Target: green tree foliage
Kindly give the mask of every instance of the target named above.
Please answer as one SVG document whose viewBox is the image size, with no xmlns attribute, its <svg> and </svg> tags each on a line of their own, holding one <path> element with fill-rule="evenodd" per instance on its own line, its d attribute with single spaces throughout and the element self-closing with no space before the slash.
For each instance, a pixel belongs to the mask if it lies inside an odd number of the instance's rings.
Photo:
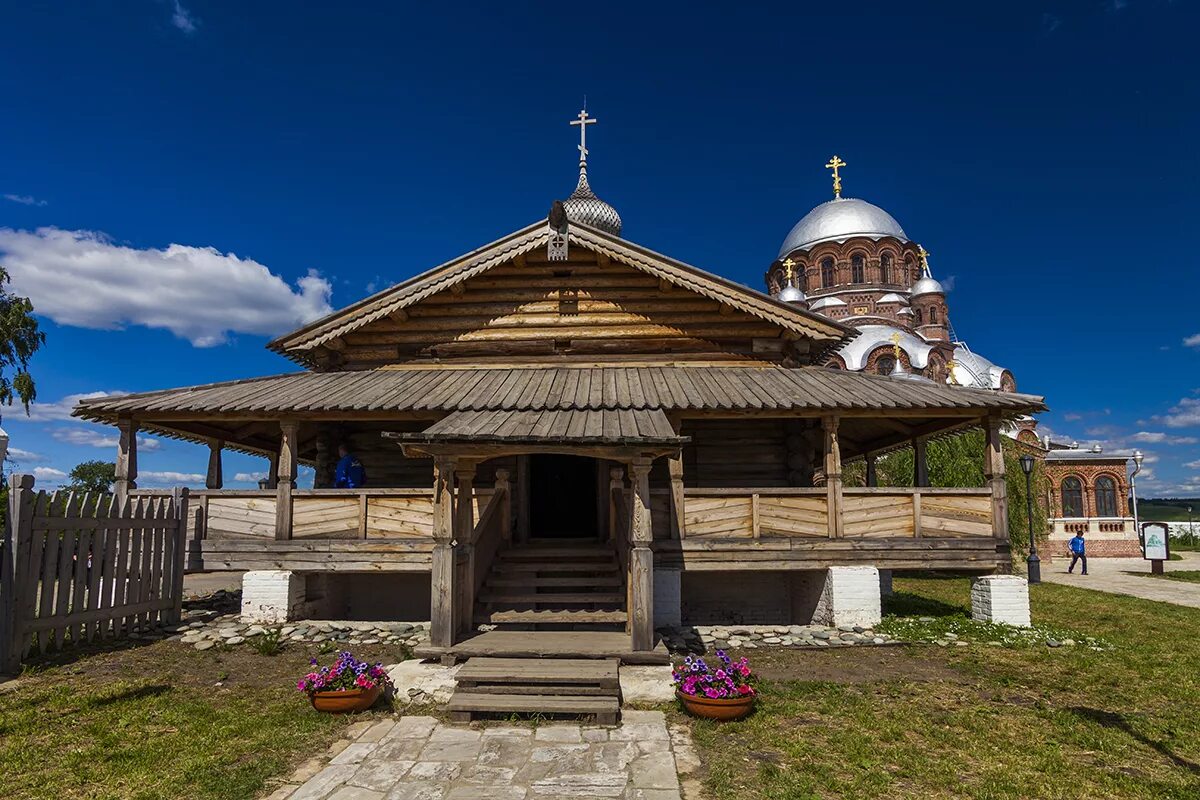
<svg viewBox="0 0 1200 800">
<path fill-rule="evenodd" d="M 81 492 L 93 492 L 106 493 L 111 491 L 115 476 L 115 463 L 93 460 L 83 462 L 77 465 L 70 471 L 69 475 L 71 482 L 66 488 L 72 491 Z"/>
<path fill-rule="evenodd" d="M 0 266 L 0 404 L 8 405 L 18 398 L 27 412 L 36 395 L 34 380 L 28 370 L 28 362 L 45 341 L 45 334 L 39 330 L 38 322 L 33 316 L 33 306 L 29 299 L 12 294 L 7 288 L 10 280 L 7 270 Z"/>
<path fill-rule="evenodd" d="M 983 431 L 970 431 L 929 442 L 927 446 L 927 464 L 930 485 L 934 487 L 985 487 L 984 458 L 985 437 Z M 1015 551 L 1025 553 L 1028 549 L 1028 528 L 1026 479 L 1019 462 L 1022 446 L 1005 437 L 1004 446 L 1007 492 L 1009 504 L 1009 538 Z M 914 485 L 914 455 L 911 449 L 896 451 L 880 457 L 875 464 L 878 486 L 909 487 Z M 1033 495 L 1033 524 L 1035 535 L 1041 539 L 1048 532 L 1048 513 L 1046 507 L 1046 480 L 1043 461 L 1036 458 L 1032 477 Z M 865 486 L 865 464 L 858 460 L 844 467 L 844 481 L 847 486 Z"/>
</svg>

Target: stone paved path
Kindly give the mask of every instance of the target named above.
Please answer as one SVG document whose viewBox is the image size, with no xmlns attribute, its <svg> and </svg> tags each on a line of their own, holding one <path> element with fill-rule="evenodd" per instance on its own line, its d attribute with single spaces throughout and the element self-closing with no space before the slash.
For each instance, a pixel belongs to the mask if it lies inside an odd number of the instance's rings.
<svg viewBox="0 0 1200 800">
<path fill-rule="evenodd" d="M 1089 558 L 1089 575 L 1080 575 L 1078 565 L 1074 574 L 1065 572 L 1070 560 L 1056 558 L 1053 564 L 1042 564 L 1042 581 L 1057 583 L 1187 606 L 1200 608 L 1200 584 L 1190 583 L 1149 576 L 1150 562 L 1137 558 Z M 1174 570 L 1200 570 L 1200 553 L 1181 552 L 1182 561 L 1167 561 L 1163 566 L 1167 572 Z"/>
<path fill-rule="evenodd" d="M 352 727 L 350 738 L 334 746 L 331 758 L 306 763 L 269 800 L 574 800 L 581 798 L 620 798 L 624 800 L 681 800 L 679 773 L 686 777 L 697 769 L 698 762 L 685 726 L 667 726 L 663 712 L 626 710 L 620 726 L 599 726 L 574 723 L 555 723 L 538 726 L 497 724 L 467 726 L 446 724 L 427 716 L 402 717 Z M 688 800 L 698 795 L 688 790 Z"/>
</svg>

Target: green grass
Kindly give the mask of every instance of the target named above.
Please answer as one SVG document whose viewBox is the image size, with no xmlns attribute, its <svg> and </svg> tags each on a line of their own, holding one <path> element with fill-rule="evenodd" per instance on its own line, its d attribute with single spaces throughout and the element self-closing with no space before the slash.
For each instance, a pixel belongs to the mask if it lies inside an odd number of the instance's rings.
<svg viewBox="0 0 1200 800">
<path fill-rule="evenodd" d="M 744 721 L 723 725 L 694 722 L 694 735 L 707 769 L 706 786 L 715 798 L 962 798 L 1200 798 L 1200 722 L 1196 663 L 1200 663 L 1200 611 L 1046 583 L 1031 589 L 1035 624 L 1104 642 L 1105 646 L 1052 647 L 1017 640 L 999 645 L 975 643 L 965 647 L 916 645 L 891 654 L 898 663 L 874 681 L 805 680 L 802 672 L 762 683 L 760 709 Z M 966 579 L 909 579 L 895 581 L 903 611 L 934 617 L 927 625 L 945 630 L 964 624 L 970 588 Z M 856 660 L 856 668 L 883 657 L 858 649 L 833 653 L 777 653 L 769 657 L 775 675 L 783 659 L 810 665 L 823 656 Z"/>
<path fill-rule="evenodd" d="M 1191 583 L 1200 583 L 1200 570 L 1179 570 L 1177 571 L 1166 571 L 1162 574 L 1144 573 L 1151 577 Z"/>
<path fill-rule="evenodd" d="M 1191 505 L 1194 509 L 1193 518 L 1200 528 L 1200 499 L 1193 500 L 1158 501 L 1154 500 L 1139 500 L 1138 507 L 1140 519 L 1144 521 L 1184 522 L 1189 520 L 1187 506 Z"/>
</svg>

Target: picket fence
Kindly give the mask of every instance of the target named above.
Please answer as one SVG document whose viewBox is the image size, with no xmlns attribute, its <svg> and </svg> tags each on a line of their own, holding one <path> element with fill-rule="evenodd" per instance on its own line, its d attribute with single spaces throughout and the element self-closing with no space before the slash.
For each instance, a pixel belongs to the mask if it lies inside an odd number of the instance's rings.
<svg viewBox="0 0 1200 800">
<path fill-rule="evenodd" d="M 122 502 L 112 494 L 35 491 L 32 475 L 13 475 L 10 480 L 8 514 L 0 550 L 0 672 L 16 672 L 31 652 L 78 645 L 96 640 L 126 637 L 157 625 L 178 623 L 181 613 L 188 497 L 186 488 L 169 495 L 134 497 Z"/>
</svg>

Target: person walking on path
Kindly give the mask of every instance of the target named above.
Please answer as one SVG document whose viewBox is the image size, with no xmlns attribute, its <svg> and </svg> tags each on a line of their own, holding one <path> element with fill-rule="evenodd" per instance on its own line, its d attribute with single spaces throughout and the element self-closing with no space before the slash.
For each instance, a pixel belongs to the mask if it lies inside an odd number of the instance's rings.
<svg viewBox="0 0 1200 800">
<path fill-rule="evenodd" d="M 1085 539 L 1083 532 L 1078 532 L 1069 542 L 1069 547 L 1072 554 L 1072 558 L 1069 566 L 1067 572 L 1072 573 L 1077 562 L 1082 563 L 1082 575 L 1088 575 Z"/>
<path fill-rule="evenodd" d="M 359 460 L 351 454 L 345 443 L 338 446 L 339 459 L 335 471 L 335 488 L 359 488 L 365 485 L 366 481 L 365 469 Z"/>
</svg>

